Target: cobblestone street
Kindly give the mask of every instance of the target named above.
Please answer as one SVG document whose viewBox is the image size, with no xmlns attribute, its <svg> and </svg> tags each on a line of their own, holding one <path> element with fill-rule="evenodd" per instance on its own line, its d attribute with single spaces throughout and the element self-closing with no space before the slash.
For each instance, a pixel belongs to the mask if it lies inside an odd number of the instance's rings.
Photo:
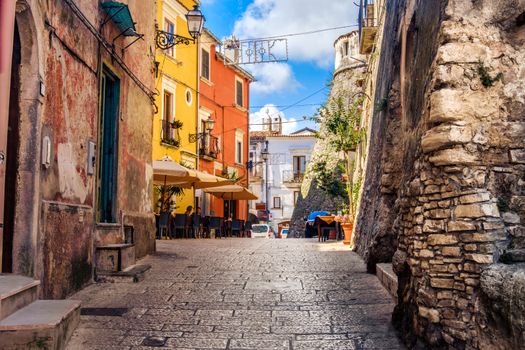
<svg viewBox="0 0 525 350">
<path fill-rule="evenodd" d="M 156 349 L 163 344 L 164 348 L 187 349 L 403 349 L 390 323 L 393 302 L 374 275 L 366 274 L 364 265 L 356 254 L 348 252 L 341 242 L 320 244 L 313 240 L 228 239 L 224 240 L 189 240 L 157 241 L 157 255 L 149 257 L 141 262 L 153 265 L 144 280 L 138 283 L 93 284 L 71 298 L 82 300 L 83 308 L 125 308 L 123 316 L 82 316 L 80 324 L 69 344 L 68 349 Z"/>
</svg>

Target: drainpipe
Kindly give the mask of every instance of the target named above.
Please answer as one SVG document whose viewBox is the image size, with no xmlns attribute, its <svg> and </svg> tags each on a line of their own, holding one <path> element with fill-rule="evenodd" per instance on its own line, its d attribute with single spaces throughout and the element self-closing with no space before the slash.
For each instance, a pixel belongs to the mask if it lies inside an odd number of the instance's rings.
<svg viewBox="0 0 525 350">
<path fill-rule="evenodd" d="M 0 51 L 0 273 L 2 270 L 2 256 L 3 246 L 2 242 L 3 234 L 4 202 L 4 193 L 7 150 L 7 132 L 9 109 L 10 83 L 11 77 L 11 69 L 14 31 L 16 1 L 0 1 L 0 41 L 4 49 Z"/>
</svg>

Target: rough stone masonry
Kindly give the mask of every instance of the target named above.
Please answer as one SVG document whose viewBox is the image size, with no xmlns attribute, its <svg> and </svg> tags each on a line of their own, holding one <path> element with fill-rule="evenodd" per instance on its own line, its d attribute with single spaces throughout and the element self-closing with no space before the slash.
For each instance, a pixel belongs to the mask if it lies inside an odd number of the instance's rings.
<svg viewBox="0 0 525 350">
<path fill-rule="evenodd" d="M 373 107 L 386 98 L 389 107 L 373 113 L 371 137 L 368 149 L 366 173 L 356 230 L 356 250 L 367 260 L 369 270 L 373 270 L 377 262 L 392 262 L 399 279 L 399 301 L 392 318 L 410 346 L 440 349 L 519 349 L 525 342 L 525 41 L 525 0 L 452 0 L 448 1 L 394 0 L 387 4 L 384 33 L 380 47 L 380 63 L 372 78 L 377 80 Z"/>
</svg>

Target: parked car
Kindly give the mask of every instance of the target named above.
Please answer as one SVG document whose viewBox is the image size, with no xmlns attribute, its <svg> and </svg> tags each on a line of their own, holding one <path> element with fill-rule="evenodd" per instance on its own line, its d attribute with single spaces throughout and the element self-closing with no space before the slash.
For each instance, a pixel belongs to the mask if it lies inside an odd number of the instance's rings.
<svg viewBox="0 0 525 350">
<path fill-rule="evenodd" d="M 251 238 L 268 238 L 272 235 L 272 231 L 269 225 L 267 224 L 253 224 L 250 233 Z"/>
</svg>

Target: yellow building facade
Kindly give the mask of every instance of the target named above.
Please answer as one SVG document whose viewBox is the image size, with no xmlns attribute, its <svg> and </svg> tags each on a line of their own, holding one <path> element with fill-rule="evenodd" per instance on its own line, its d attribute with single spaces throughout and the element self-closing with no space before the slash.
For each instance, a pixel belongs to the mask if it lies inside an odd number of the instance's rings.
<svg viewBox="0 0 525 350">
<path fill-rule="evenodd" d="M 190 135 L 197 133 L 198 89 L 198 46 L 196 42 L 188 45 L 180 44 L 166 50 L 156 48 L 156 59 L 158 66 L 158 71 L 156 82 L 158 112 L 155 114 L 153 130 L 153 160 L 158 160 L 167 156 L 187 167 L 197 168 L 197 144 L 189 141 Z M 193 0 L 157 0 L 157 25 L 160 30 L 190 38 L 185 14 L 200 2 Z M 183 197 L 177 198 L 176 203 L 177 207 L 176 212 L 183 213 L 188 205 L 194 206 L 194 193 L 193 189 L 186 189 Z"/>
</svg>

